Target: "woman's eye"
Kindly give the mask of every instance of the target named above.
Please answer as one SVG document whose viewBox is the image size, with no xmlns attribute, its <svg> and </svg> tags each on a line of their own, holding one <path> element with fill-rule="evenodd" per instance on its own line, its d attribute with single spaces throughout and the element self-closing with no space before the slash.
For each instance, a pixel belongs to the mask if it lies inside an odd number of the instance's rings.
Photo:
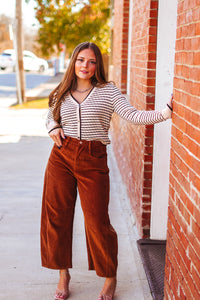
<svg viewBox="0 0 200 300">
<path fill-rule="evenodd" d="M 82 63 L 82 62 L 86 61 L 84 59 L 80 58 L 78 58 L 77 61 Z M 96 61 L 89 61 L 90 64 L 96 64 Z"/>
</svg>

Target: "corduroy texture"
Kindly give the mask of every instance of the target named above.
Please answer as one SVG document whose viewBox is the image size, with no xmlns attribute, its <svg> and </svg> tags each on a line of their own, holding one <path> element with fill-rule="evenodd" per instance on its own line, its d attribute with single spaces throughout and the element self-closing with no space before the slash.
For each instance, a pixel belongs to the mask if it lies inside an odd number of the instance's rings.
<svg viewBox="0 0 200 300">
<path fill-rule="evenodd" d="M 67 136 L 61 149 L 54 145 L 47 166 L 45 175 L 43 197 L 41 224 L 41 250 L 42 266 L 54 269 L 64 269 L 72 267 L 72 236 L 74 212 L 78 186 L 79 193 L 84 216 L 89 268 L 91 270 L 96 270 L 97 275 L 103 277 L 115 277 L 117 268 L 117 254 L 118 250 L 117 241 L 117 236 L 115 231 L 110 223 L 108 212 L 109 198 L 109 170 L 107 166 L 107 159 L 106 146 L 98 141 L 81 141 Z"/>
</svg>

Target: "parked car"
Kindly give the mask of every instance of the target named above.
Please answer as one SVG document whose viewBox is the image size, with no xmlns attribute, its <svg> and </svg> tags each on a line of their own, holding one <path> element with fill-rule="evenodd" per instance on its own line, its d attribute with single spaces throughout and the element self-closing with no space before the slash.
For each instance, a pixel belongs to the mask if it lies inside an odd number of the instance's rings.
<svg viewBox="0 0 200 300">
<path fill-rule="evenodd" d="M 24 50 L 23 52 L 23 56 L 24 70 L 27 71 L 34 71 L 43 72 L 48 69 L 48 64 L 46 60 L 38 57 L 33 53 L 30 51 Z M 14 71 L 15 70 L 16 60 L 16 55 L 15 50 L 11 49 L 6 49 L 8 50 L 4 50 L 2 54 L 0 56 L 0 68 L 4 70 L 9 67 L 12 67 Z"/>
<path fill-rule="evenodd" d="M 4 70 L 9 67 L 14 67 L 15 63 L 15 53 L 13 49 L 9 49 L 4 51 L 0 54 L 0 69 Z"/>
<path fill-rule="evenodd" d="M 24 69 L 27 71 L 34 71 L 43 72 L 48 69 L 48 64 L 46 60 L 38 57 L 33 53 L 30 51 L 23 51 L 23 55 L 24 55 L 23 59 L 24 65 Z"/>
</svg>

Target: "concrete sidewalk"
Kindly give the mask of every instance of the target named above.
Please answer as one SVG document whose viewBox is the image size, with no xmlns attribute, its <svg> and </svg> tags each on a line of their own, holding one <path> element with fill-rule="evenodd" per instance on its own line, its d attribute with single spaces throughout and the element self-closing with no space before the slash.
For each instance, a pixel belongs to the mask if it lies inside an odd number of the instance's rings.
<svg viewBox="0 0 200 300">
<path fill-rule="evenodd" d="M 0 153 L 1 157 L 0 184 L 1 191 L 0 200 L 0 259 L 1 263 L 0 282 L 0 299 L 14 298 L 16 300 L 52 300 L 58 280 L 58 271 L 42 268 L 40 264 L 40 249 L 39 238 L 40 224 L 41 202 L 43 179 L 45 168 L 52 145 L 51 141 L 46 132 L 44 125 L 46 110 L 34 111 L 24 110 L 17 114 L 10 114 L 10 109 L 1 109 L 0 114 L 0 121 L 5 116 L 3 128 L 0 123 Z M 119 247 L 118 283 L 115 300 L 148 300 L 152 299 L 136 244 L 138 237 L 125 188 L 115 161 L 111 146 L 108 146 L 108 161 L 110 169 L 111 185 L 110 218 L 112 223 L 118 234 Z M 71 294 L 69 299 L 80 300 L 96 300 L 104 281 L 102 278 L 98 278 L 94 271 L 87 271 L 87 261 L 83 217 L 79 199 L 77 200 L 74 229 L 73 262 L 74 266 L 71 273 L 72 278 L 70 288 Z"/>
</svg>

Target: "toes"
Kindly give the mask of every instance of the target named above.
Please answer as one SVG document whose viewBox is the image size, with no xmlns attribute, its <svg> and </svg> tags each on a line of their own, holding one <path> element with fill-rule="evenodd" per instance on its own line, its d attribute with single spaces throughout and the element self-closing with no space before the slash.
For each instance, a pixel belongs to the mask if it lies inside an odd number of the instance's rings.
<svg viewBox="0 0 200 300">
<path fill-rule="evenodd" d="M 100 295 L 98 298 L 98 300 L 111 300 L 114 298 L 112 296 L 104 295 Z"/>
</svg>

